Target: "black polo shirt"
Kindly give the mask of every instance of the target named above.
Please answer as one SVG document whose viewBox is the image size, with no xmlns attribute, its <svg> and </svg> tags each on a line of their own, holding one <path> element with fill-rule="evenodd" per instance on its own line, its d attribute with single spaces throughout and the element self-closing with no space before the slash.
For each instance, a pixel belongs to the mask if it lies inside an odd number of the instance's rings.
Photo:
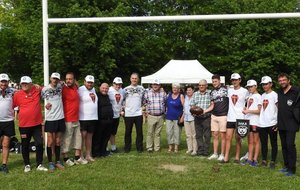
<svg viewBox="0 0 300 190">
<path fill-rule="evenodd" d="M 296 101 L 297 97 L 300 92 L 300 89 L 296 87 L 292 86 L 289 91 L 285 94 L 281 88 L 278 92 L 278 129 L 281 130 L 293 131 L 297 131 L 299 130 L 299 126 L 293 113 L 293 109 L 295 108 L 297 102 Z"/>
</svg>

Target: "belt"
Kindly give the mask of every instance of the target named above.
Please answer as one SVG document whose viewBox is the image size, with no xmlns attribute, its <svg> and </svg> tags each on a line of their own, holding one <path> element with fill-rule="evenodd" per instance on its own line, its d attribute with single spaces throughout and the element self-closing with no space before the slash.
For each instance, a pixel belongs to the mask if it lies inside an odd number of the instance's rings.
<svg viewBox="0 0 300 190">
<path fill-rule="evenodd" d="M 159 114 L 150 114 L 148 115 L 155 116 L 161 116 L 165 114 L 163 113 Z"/>
</svg>

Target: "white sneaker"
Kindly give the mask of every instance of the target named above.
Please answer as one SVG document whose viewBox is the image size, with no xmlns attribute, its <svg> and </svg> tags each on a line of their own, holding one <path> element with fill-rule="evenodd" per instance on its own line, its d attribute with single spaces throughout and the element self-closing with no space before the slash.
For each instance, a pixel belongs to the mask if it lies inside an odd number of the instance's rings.
<svg viewBox="0 0 300 190">
<path fill-rule="evenodd" d="M 48 169 L 41 164 L 37 167 L 37 171 L 48 171 Z"/>
<path fill-rule="evenodd" d="M 186 153 L 187 154 L 191 154 L 193 152 L 191 150 L 187 150 Z"/>
<path fill-rule="evenodd" d="M 224 160 L 224 155 L 222 154 L 220 154 L 217 160 L 220 161 Z"/>
<path fill-rule="evenodd" d="M 88 157 L 85 159 L 89 162 L 94 162 L 96 160 L 92 157 Z"/>
<path fill-rule="evenodd" d="M 194 151 L 190 154 L 193 156 L 197 155 L 197 153 L 198 152 Z"/>
<path fill-rule="evenodd" d="M 217 159 L 218 158 L 218 154 L 214 154 L 216 153 L 212 154 L 208 159 L 209 160 Z"/>
<path fill-rule="evenodd" d="M 24 169 L 25 174 L 26 173 L 31 171 L 31 166 L 30 165 L 26 165 Z"/>
<path fill-rule="evenodd" d="M 76 164 L 70 159 L 68 159 L 65 163 L 66 165 L 70 167 L 70 166 L 74 166 Z"/>
<path fill-rule="evenodd" d="M 240 161 L 243 161 L 248 159 L 248 151 L 244 156 L 240 158 Z"/>
<path fill-rule="evenodd" d="M 74 163 L 77 165 L 82 164 L 83 165 L 88 163 L 88 161 L 83 158 L 79 158 L 78 160 L 74 160 Z"/>
</svg>

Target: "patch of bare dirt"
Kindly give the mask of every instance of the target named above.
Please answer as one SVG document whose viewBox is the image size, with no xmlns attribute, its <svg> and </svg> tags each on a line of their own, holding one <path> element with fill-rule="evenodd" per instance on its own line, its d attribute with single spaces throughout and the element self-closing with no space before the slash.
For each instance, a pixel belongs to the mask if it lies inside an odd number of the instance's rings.
<svg viewBox="0 0 300 190">
<path fill-rule="evenodd" d="M 183 165 L 168 164 L 164 164 L 163 166 L 162 164 L 162 168 L 166 170 L 169 170 L 173 172 L 182 172 L 186 171 L 187 167 Z"/>
</svg>

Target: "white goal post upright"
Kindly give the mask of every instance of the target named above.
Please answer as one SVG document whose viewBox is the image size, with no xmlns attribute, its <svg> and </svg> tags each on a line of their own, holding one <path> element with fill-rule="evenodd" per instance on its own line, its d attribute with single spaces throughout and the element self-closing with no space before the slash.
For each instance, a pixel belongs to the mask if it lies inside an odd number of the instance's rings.
<svg viewBox="0 0 300 190">
<path fill-rule="evenodd" d="M 43 30 L 43 58 L 44 80 L 44 86 L 48 85 L 49 81 L 49 54 L 48 31 L 48 24 L 69 23 L 101 23 L 124 22 L 143 22 L 166 21 L 185 21 L 208 20 L 231 20 L 252 19 L 268 19 L 291 18 L 300 18 L 300 13 L 270 13 L 248 14 L 239 14 L 205 15 L 192 15 L 170 16 L 150 16 L 128 17 L 106 17 L 72 18 L 48 18 L 48 0 L 42 0 Z M 45 144 L 47 144 L 47 137 L 45 134 Z M 45 151 L 46 154 L 46 148 Z"/>
</svg>

